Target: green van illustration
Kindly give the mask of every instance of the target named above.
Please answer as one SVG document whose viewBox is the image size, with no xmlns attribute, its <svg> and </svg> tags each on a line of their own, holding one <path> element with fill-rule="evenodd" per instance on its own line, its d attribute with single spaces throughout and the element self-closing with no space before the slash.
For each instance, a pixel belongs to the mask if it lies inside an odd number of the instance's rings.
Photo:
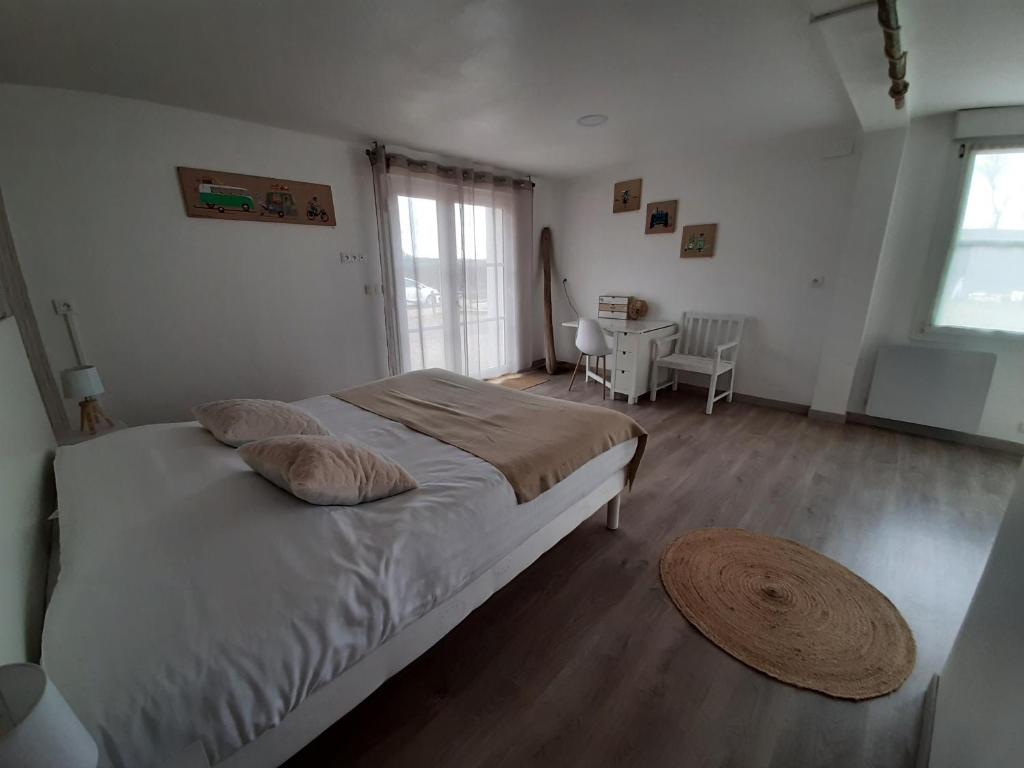
<svg viewBox="0 0 1024 768">
<path fill-rule="evenodd" d="M 246 188 L 225 186 L 211 183 L 199 183 L 199 196 L 200 202 L 210 209 L 216 209 L 223 214 L 227 210 L 239 210 L 247 212 L 255 207 L 254 199 Z"/>
</svg>

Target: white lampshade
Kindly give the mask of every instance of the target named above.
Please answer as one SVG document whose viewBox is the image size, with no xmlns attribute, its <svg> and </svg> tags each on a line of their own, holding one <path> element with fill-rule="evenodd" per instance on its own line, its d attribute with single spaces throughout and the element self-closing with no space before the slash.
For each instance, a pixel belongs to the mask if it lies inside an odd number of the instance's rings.
<svg viewBox="0 0 1024 768">
<path fill-rule="evenodd" d="M 593 319 L 581 318 L 579 322 L 576 338 L 576 347 L 584 354 L 594 356 L 601 356 L 610 354 L 612 350 L 602 328 L 597 320 Z"/>
<path fill-rule="evenodd" d="M 56 765 L 65 768 L 97 768 L 98 750 L 94 741 L 47 676 L 42 668 L 33 664 L 22 663 L 0 666 L 0 768 L 51 768 Z"/>
<path fill-rule="evenodd" d="M 104 392 L 103 385 L 97 370 L 94 366 L 80 366 L 74 368 L 66 369 L 61 372 L 62 387 L 66 398 L 73 399 L 97 396 Z"/>
</svg>

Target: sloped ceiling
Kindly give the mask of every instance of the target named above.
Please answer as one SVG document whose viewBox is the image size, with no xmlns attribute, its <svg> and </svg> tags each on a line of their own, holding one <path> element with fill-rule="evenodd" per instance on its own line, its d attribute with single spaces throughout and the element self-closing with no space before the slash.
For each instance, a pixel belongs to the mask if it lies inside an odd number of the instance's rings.
<svg viewBox="0 0 1024 768">
<path fill-rule="evenodd" d="M 743 142 L 852 120 L 852 111 L 834 73 L 822 63 L 802 5 L 790 0 L 649 0 L 643 3 L 569 0 L 409 0 L 334 2 L 327 0 L 174 0 L 7 0 L 0 11 L 0 80 L 93 91 L 197 109 L 322 134 L 358 138 L 381 137 L 390 141 L 542 173 L 575 174 L 622 160 L 651 142 Z M 609 114 L 608 124 L 587 130 L 576 125 L 577 116 L 594 112 Z"/>
<path fill-rule="evenodd" d="M 201 110 L 320 134 L 359 139 L 375 138 L 537 173 L 573 175 L 625 160 L 645 147 L 687 143 L 744 143 L 822 127 L 856 125 L 848 77 L 822 47 L 820 33 L 807 23 L 809 14 L 847 4 L 840 0 L 652 0 L 643 3 L 570 0 L 215 0 L 6 0 L 0 10 L 0 81 L 87 90 Z M 910 51 L 911 111 L 922 114 L 971 106 L 1024 103 L 1024 3 L 1019 0 L 901 0 L 900 7 Z M 875 53 L 862 46 L 860 78 L 886 83 L 880 32 Z M 577 127 L 576 117 L 595 112 L 608 114 L 611 120 L 602 128 Z M 861 23 L 866 46 L 875 45 Z"/>
</svg>

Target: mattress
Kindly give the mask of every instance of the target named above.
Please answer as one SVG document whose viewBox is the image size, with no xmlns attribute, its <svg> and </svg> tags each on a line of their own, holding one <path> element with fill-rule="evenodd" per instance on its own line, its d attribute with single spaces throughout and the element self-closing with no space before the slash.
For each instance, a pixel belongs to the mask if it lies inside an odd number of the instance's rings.
<svg viewBox="0 0 1024 768">
<path fill-rule="evenodd" d="M 495 468 L 470 454 L 328 396 L 298 402 L 336 435 L 368 445 L 404 466 L 421 484 L 416 491 L 356 507 L 311 507 L 250 472 L 234 450 L 220 444 L 194 422 L 128 429 L 57 452 L 56 466 L 62 537 L 61 574 L 43 625 L 43 665 L 99 745 L 101 766 L 148 766 L 201 742 L 213 765 L 228 760 L 246 745 L 272 732 L 294 711 L 411 625 L 436 613 L 511 554 L 553 526 L 561 513 L 628 464 L 636 447 L 633 441 L 615 446 L 530 503 L 518 505 L 511 487 Z"/>
</svg>

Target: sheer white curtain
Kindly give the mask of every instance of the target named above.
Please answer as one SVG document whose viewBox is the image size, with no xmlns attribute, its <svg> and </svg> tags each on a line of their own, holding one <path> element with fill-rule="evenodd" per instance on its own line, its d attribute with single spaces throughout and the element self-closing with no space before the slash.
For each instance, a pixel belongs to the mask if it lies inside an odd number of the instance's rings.
<svg viewBox="0 0 1024 768">
<path fill-rule="evenodd" d="M 532 241 L 532 184 L 528 181 L 472 170 L 415 161 L 400 155 L 387 155 L 384 174 L 377 163 L 378 217 L 383 203 L 388 231 L 385 275 L 391 344 L 399 348 L 393 356 L 401 371 L 438 367 L 473 377 L 486 378 L 526 368 L 531 364 L 532 328 L 530 287 L 533 276 Z"/>
</svg>

